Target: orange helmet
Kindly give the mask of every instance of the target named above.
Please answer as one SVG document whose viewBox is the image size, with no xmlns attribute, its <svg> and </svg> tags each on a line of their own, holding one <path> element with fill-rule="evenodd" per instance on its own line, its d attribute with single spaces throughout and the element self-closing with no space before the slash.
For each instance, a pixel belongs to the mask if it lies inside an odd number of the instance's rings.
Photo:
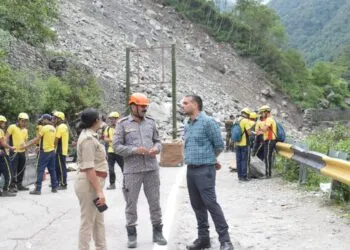
<svg viewBox="0 0 350 250">
<path fill-rule="evenodd" d="M 149 105 L 149 100 L 145 94 L 141 93 L 134 93 L 130 96 L 129 100 L 129 104 L 144 105 Z"/>
</svg>

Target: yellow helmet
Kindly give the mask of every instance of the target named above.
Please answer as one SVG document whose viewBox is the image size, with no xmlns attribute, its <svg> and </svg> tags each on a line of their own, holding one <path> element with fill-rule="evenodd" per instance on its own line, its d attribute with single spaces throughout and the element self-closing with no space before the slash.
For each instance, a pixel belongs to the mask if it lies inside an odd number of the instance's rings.
<svg viewBox="0 0 350 250">
<path fill-rule="evenodd" d="M 266 112 L 264 111 L 270 112 L 271 110 L 270 106 L 266 105 L 264 105 L 259 108 L 259 113 Z"/>
<path fill-rule="evenodd" d="M 251 111 L 249 108 L 243 108 L 241 111 L 241 113 L 244 113 L 248 115 L 252 112 Z"/>
<path fill-rule="evenodd" d="M 250 119 L 257 119 L 257 113 L 255 112 L 251 112 L 249 116 Z"/>
<path fill-rule="evenodd" d="M 108 118 L 119 118 L 120 116 L 121 115 L 117 112 L 111 112 L 108 116 Z"/>
<path fill-rule="evenodd" d="M 18 116 L 18 119 L 22 119 L 29 120 L 29 117 L 27 113 L 22 112 L 22 114 L 21 112 Z"/>
<path fill-rule="evenodd" d="M 7 120 L 5 116 L 1 115 L 0 116 L 0 122 L 7 122 Z"/>
<path fill-rule="evenodd" d="M 54 111 L 54 116 L 61 119 L 61 120 L 65 120 L 65 114 L 63 112 L 57 111 L 55 113 Z"/>
</svg>

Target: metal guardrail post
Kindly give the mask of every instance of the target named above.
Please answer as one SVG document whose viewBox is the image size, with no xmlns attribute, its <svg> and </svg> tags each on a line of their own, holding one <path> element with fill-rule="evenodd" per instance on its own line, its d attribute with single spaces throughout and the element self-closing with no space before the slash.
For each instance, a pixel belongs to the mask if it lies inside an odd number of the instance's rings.
<svg viewBox="0 0 350 250">
<path fill-rule="evenodd" d="M 175 44 L 173 44 L 171 48 L 172 56 L 172 125 L 173 129 L 172 134 L 173 139 L 176 139 L 177 135 L 177 108 L 176 89 L 176 55 Z"/>
<path fill-rule="evenodd" d="M 307 168 L 308 166 L 302 163 L 300 164 L 299 165 L 299 184 L 301 185 L 305 185 L 307 182 L 308 175 Z M 305 150 L 309 150 L 309 146 L 307 144 L 301 143 L 297 143 L 296 145 Z"/>
<path fill-rule="evenodd" d="M 331 186 L 331 188 L 329 196 L 330 199 L 336 199 L 337 193 L 337 191 L 341 185 L 341 182 L 340 182 L 336 180 L 332 179 Z M 347 160 L 348 154 L 343 152 L 331 150 L 329 150 L 328 155 L 328 156 L 341 159 L 343 160 Z"/>
<path fill-rule="evenodd" d="M 126 103 L 126 109 L 125 109 L 128 114 L 129 111 L 129 107 L 128 103 L 130 95 L 130 48 L 126 48 L 126 87 L 125 91 Z"/>
</svg>

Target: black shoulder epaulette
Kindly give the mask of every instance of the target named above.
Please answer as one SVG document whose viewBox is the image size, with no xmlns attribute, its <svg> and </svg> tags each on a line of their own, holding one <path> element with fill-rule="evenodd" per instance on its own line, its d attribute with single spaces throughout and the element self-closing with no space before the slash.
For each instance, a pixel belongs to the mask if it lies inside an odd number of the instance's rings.
<svg viewBox="0 0 350 250">
<path fill-rule="evenodd" d="M 124 117 L 118 120 L 118 123 L 124 122 L 124 121 L 128 120 L 129 117 L 127 116 L 125 117 Z"/>
<path fill-rule="evenodd" d="M 153 117 L 149 116 L 145 116 L 146 118 L 151 120 L 155 121 L 155 119 Z"/>
</svg>

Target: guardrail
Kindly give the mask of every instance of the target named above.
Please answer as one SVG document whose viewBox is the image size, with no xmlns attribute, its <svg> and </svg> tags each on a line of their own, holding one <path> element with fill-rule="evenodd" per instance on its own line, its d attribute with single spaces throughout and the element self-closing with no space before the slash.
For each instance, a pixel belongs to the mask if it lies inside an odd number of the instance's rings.
<svg viewBox="0 0 350 250">
<path fill-rule="evenodd" d="M 314 169 L 318 171 L 323 175 L 345 184 L 350 185 L 350 162 L 336 158 L 327 156 L 327 155 L 312 151 L 309 151 L 298 146 L 286 143 L 278 142 L 276 147 L 279 154 L 283 157 L 294 160 L 299 163 L 305 165 Z"/>
</svg>

